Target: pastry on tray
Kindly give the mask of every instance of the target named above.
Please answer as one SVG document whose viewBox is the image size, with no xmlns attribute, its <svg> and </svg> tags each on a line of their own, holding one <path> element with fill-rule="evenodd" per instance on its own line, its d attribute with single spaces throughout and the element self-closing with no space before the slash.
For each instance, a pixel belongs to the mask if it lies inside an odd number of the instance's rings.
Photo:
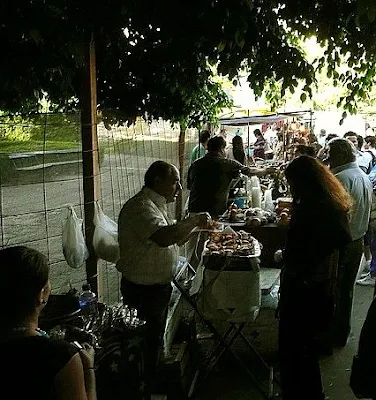
<svg viewBox="0 0 376 400">
<path fill-rule="evenodd" d="M 205 252 L 208 254 L 224 256 L 249 256 L 255 254 L 255 239 L 250 233 L 240 230 L 239 232 L 230 234 L 226 233 L 211 233 L 208 240 L 206 244 Z"/>
</svg>

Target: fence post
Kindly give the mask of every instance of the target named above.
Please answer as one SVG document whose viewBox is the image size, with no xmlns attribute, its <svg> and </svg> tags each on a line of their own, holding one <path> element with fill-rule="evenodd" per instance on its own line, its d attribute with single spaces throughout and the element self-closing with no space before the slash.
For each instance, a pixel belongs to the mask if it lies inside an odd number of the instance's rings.
<svg viewBox="0 0 376 400">
<path fill-rule="evenodd" d="M 98 292 L 97 269 L 98 259 L 93 247 L 94 221 L 93 223 L 95 202 L 99 196 L 99 164 L 98 149 L 97 126 L 96 71 L 95 48 L 94 40 L 91 40 L 85 47 L 85 63 L 83 71 L 83 84 L 81 100 L 81 124 L 82 146 L 83 175 L 84 211 L 85 231 L 85 235 L 87 247 L 89 251 L 89 257 L 86 262 L 86 270 L 87 280 L 90 284 L 93 291 Z"/>
</svg>

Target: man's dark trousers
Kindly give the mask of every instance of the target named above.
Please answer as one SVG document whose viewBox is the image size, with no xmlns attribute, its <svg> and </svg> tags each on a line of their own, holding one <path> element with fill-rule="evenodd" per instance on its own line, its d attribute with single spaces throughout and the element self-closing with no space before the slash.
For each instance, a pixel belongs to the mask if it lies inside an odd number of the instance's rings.
<svg viewBox="0 0 376 400">
<path fill-rule="evenodd" d="M 147 384 L 151 391 L 156 383 L 157 369 L 162 348 L 163 348 L 163 337 L 166 323 L 168 308 L 172 290 L 171 284 L 143 285 L 134 283 L 122 277 L 121 282 L 121 291 L 123 299 L 123 303 L 129 306 L 137 309 L 139 318 L 146 321 L 146 350 L 145 371 Z"/>
</svg>

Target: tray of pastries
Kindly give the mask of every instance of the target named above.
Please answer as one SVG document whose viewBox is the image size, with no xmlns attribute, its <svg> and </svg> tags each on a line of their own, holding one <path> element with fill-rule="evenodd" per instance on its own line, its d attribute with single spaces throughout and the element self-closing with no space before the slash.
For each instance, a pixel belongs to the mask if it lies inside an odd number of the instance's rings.
<svg viewBox="0 0 376 400">
<path fill-rule="evenodd" d="M 232 233 L 210 233 L 208 239 L 205 243 L 203 254 L 205 256 L 218 256 L 222 257 L 226 256 L 239 257 L 259 257 L 261 253 L 261 248 L 260 243 L 249 233 L 242 230 Z"/>
</svg>

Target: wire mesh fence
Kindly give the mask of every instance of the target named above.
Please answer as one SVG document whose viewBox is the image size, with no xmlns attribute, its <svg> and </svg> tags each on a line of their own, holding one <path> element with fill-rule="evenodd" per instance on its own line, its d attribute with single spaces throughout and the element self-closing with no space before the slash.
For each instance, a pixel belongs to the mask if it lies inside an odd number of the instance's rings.
<svg viewBox="0 0 376 400">
<path fill-rule="evenodd" d="M 79 289 L 86 280 L 85 266 L 75 269 L 68 266 L 62 251 L 62 226 L 68 214 L 68 205 L 72 205 L 79 218 L 84 218 L 84 208 L 81 133 L 80 118 L 79 114 L 43 114 L 24 120 L 11 120 L 6 117 L 0 117 L 0 246 L 17 245 L 24 245 L 35 248 L 49 257 L 53 292 L 62 293 L 73 287 Z M 114 127 L 109 131 L 100 122 L 97 127 L 100 168 L 100 190 L 99 203 L 104 213 L 116 222 L 123 203 L 141 189 L 145 172 L 150 164 L 159 159 L 178 165 L 179 128 L 164 121 L 156 121 L 149 123 L 138 121 L 130 127 Z M 103 302 L 112 303 L 119 300 L 120 276 L 114 265 L 99 259 L 98 265 L 103 289 Z M 185 164 L 189 166 L 189 153 L 197 142 L 197 130 L 187 130 L 185 138 Z M 183 189 L 183 205 L 187 197 L 187 190 Z M 182 176 L 183 187 L 186 188 L 186 176 Z M 174 205 L 171 204 L 169 212 L 174 213 Z"/>
</svg>

